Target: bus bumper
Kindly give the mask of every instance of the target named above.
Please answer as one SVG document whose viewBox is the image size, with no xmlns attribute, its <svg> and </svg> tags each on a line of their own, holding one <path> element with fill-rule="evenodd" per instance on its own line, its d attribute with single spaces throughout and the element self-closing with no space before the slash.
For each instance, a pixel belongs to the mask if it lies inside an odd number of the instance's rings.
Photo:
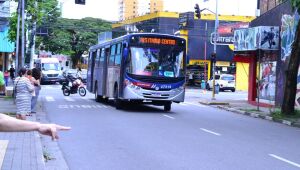
<svg viewBox="0 0 300 170">
<path fill-rule="evenodd" d="M 167 91 L 160 91 L 148 90 L 137 87 L 128 87 L 128 86 L 124 89 L 123 98 L 125 100 L 135 100 L 150 101 L 154 102 L 156 101 L 160 101 L 164 102 L 167 101 L 178 102 L 183 102 L 184 100 L 185 95 L 185 91 L 183 87 L 178 88 Z"/>
</svg>

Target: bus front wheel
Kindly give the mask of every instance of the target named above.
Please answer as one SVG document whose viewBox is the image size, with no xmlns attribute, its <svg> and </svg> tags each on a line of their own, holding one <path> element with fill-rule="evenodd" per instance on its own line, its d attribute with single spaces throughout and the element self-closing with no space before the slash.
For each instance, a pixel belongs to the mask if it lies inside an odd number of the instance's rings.
<svg viewBox="0 0 300 170">
<path fill-rule="evenodd" d="M 164 105 L 164 111 L 170 111 L 171 109 L 171 104 L 173 103 L 170 102 L 165 104 Z"/>
<path fill-rule="evenodd" d="M 120 110 L 121 109 L 123 108 L 123 101 L 119 99 L 118 88 L 115 88 L 114 93 L 114 102 L 116 109 Z"/>
</svg>

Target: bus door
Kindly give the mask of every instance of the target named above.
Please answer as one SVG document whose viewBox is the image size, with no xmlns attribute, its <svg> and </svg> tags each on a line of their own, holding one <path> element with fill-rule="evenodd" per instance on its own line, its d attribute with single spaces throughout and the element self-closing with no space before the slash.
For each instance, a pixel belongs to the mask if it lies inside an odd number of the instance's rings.
<svg viewBox="0 0 300 170">
<path fill-rule="evenodd" d="M 88 65 L 87 80 L 87 87 L 88 91 L 93 92 L 93 87 L 94 89 L 93 85 L 94 79 L 94 74 L 95 60 L 94 53 L 96 53 L 95 51 L 93 52 L 91 51 L 89 55 Z"/>
<path fill-rule="evenodd" d="M 106 91 L 107 85 L 106 83 L 107 81 L 108 64 L 110 50 L 110 47 L 108 46 L 109 47 L 105 47 L 105 49 L 102 49 L 104 53 L 104 58 L 103 71 L 102 88 L 102 95 L 107 97 Z"/>
</svg>

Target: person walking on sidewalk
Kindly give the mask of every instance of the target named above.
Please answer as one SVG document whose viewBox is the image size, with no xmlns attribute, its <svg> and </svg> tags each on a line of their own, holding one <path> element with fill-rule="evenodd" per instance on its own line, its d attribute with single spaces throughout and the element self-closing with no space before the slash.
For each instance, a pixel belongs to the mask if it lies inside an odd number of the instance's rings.
<svg viewBox="0 0 300 170">
<path fill-rule="evenodd" d="M 9 69 L 11 81 L 13 81 L 15 77 L 15 70 L 12 64 L 10 69 Z"/>
<path fill-rule="evenodd" d="M 5 86 L 7 87 L 8 86 L 9 76 L 10 78 L 9 72 L 7 69 L 4 73 Z"/>
<path fill-rule="evenodd" d="M 31 113 L 36 113 L 36 110 L 35 110 L 37 102 L 39 95 L 39 93 L 41 89 L 40 81 L 41 77 L 41 73 L 39 69 L 35 68 L 33 68 L 32 71 L 32 77 L 34 80 L 35 81 L 34 86 L 35 92 L 35 96 L 32 97 L 31 104 Z"/>
<path fill-rule="evenodd" d="M 0 132 L 20 132 L 37 131 L 41 134 L 50 136 L 51 138 L 52 136 L 52 140 L 55 140 L 59 138 L 57 132 L 61 130 L 69 130 L 72 128 L 55 124 L 45 124 L 23 120 L 18 120 L 14 118 L 4 114 L 0 113 Z"/>
<path fill-rule="evenodd" d="M 5 93 L 5 85 L 3 72 L 0 70 L 0 95 L 4 95 Z"/>
<path fill-rule="evenodd" d="M 34 86 L 32 85 L 30 81 L 26 76 L 26 70 L 25 68 L 21 68 L 19 72 L 19 77 L 16 78 L 14 83 L 16 96 L 17 115 L 16 118 L 19 119 L 26 120 L 26 115 L 31 114 L 31 102 L 32 94 L 31 94 L 34 90 Z"/>
</svg>

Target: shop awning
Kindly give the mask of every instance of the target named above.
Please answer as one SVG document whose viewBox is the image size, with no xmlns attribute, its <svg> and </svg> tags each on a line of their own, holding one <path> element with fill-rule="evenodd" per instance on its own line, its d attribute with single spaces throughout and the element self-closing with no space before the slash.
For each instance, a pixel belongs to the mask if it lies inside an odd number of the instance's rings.
<svg viewBox="0 0 300 170">
<path fill-rule="evenodd" d="M 8 52 L 10 53 L 14 51 L 15 43 L 10 42 L 8 38 L 8 29 L 4 29 L 3 33 L 1 30 L 0 35 L 0 52 Z"/>
</svg>

